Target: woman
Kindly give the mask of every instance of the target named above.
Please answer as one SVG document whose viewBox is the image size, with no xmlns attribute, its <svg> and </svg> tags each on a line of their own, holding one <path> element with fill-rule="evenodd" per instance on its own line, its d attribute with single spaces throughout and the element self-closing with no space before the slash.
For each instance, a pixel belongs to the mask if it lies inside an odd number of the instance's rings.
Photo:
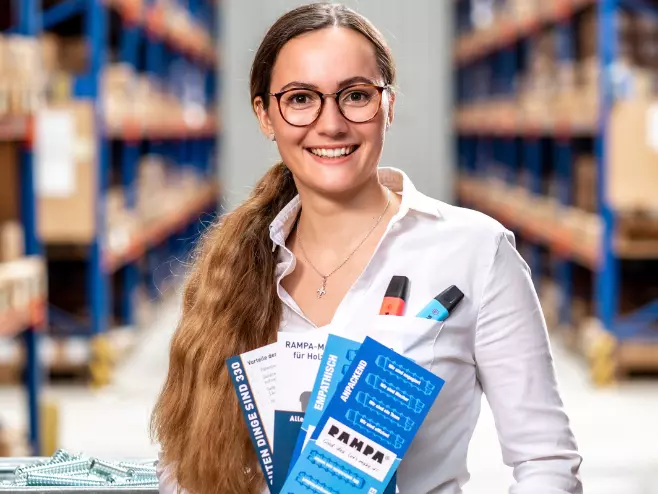
<svg viewBox="0 0 658 494">
<path fill-rule="evenodd" d="M 511 492 L 529 494 L 582 492 L 578 472 L 581 460 L 558 392 L 544 320 L 526 265 L 514 248 L 514 237 L 497 222 L 477 212 L 457 208 L 422 195 L 399 169 L 378 169 L 386 132 L 393 122 L 395 71 L 392 55 L 380 33 L 362 16 L 338 4 L 305 5 L 284 15 L 269 30 L 255 56 L 251 77 L 251 100 L 264 134 L 277 143 L 282 159 L 259 181 L 250 198 L 213 228 L 204 239 L 185 290 L 182 319 L 172 342 L 169 374 L 153 415 L 153 433 L 162 446 L 162 488 L 177 486 L 194 493 L 255 493 L 264 491 L 263 479 L 225 365 L 226 358 L 276 341 L 277 331 L 327 330 L 357 339 L 367 334 L 394 347 L 447 381 L 399 470 L 398 485 L 401 494 L 458 493 L 468 478 L 466 466 L 468 445 L 478 417 L 483 390 L 493 410 L 505 462 L 514 468 L 516 482 Z M 457 285 L 466 296 L 445 324 L 412 316 L 449 285 Z M 392 275 L 405 275 L 411 280 L 406 314 L 401 317 L 376 315 Z"/>
</svg>

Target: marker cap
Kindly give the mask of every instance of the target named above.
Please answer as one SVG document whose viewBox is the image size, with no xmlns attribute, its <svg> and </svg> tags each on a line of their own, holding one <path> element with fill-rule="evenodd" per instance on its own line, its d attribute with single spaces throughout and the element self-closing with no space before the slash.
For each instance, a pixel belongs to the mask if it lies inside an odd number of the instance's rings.
<svg viewBox="0 0 658 494">
<path fill-rule="evenodd" d="M 451 312 L 461 301 L 464 297 L 464 295 L 455 285 L 451 286 L 436 297 L 434 298 L 444 306 L 448 312 Z"/>
<path fill-rule="evenodd" d="M 385 294 L 385 298 L 398 298 L 402 300 L 406 301 L 409 283 L 409 279 L 405 276 L 396 276 L 398 275 L 392 277 Z"/>
</svg>

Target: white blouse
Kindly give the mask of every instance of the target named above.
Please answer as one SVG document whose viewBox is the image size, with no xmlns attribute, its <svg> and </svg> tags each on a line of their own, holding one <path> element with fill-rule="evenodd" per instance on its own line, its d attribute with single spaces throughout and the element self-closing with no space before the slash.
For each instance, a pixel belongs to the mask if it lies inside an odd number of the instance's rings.
<svg viewBox="0 0 658 494">
<path fill-rule="evenodd" d="M 505 463 L 513 468 L 516 484 L 511 487 L 510 494 L 582 494 L 579 468 L 582 461 L 559 394 L 545 322 L 527 265 L 516 250 L 513 235 L 498 222 L 478 212 L 449 205 L 421 194 L 402 171 L 391 168 L 379 168 L 380 182 L 402 196 L 401 207 L 389 224 L 369 263 L 340 304 L 330 325 L 318 329 L 309 321 L 281 285 L 281 280 L 295 269 L 296 258 L 285 244 L 301 205 L 298 197 L 284 208 L 269 227 L 274 249 L 279 248 L 277 286 L 284 308 L 280 331 L 292 332 L 323 331 L 358 340 L 368 335 L 414 360 L 445 380 L 445 384 L 401 464 L 398 473 L 398 489 L 401 494 L 458 494 L 468 480 L 467 459 L 468 446 L 478 419 L 483 390 L 493 411 Z M 456 285 L 466 296 L 445 323 L 414 317 L 426 304 L 450 285 Z M 388 283 L 393 275 L 406 275 L 410 281 L 405 315 L 399 317 L 378 315 Z"/>
</svg>

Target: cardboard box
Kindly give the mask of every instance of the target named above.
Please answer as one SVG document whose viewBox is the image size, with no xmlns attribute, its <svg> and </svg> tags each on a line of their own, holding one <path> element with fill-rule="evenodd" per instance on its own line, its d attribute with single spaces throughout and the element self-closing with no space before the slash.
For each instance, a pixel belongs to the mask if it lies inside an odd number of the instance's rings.
<svg viewBox="0 0 658 494">
<path fill-rule="evenodd" d="M 573 92 L 577 85 L 578 80 L 577 73 L 577 66 L 572 62 L 560 62 L 556 67 L 556 72 L 557 88 L 559 92 Z"/>
<path fill-rule="evenodd" d="M 574 204 L 577 208 L 592 213 L 597 211 L 597 173 L 596 164 L 594 156 L 588 155 L 582 155 L 575 160 L 574 167 L 574 180 L 575 184 L 574 191 Z"/>
<path fill-rule="evenodd" d="M 0 424 L 0 457 L 26 457 L 30 454 L 27 439 L 25 434 L 15 429 L 11 429 L 3 424 Z"/>
<path fill-rule="evenodd" d="M 539 296 L 542 309 L 549 332 L 557 327 L 559 320 L 560 291 L 558 286 L 551 278 L 545 277 L 541 279 L 539 289 Z"/>
<path fill-rule="evenodd" d="M 652 16 L 639 16 L 636 21 L 637 50 L 638 66 L 655 70 L 658 66 L 658 19 Z"/>
<path fill-rule="evenodd" d="M 8 142 L 0 142 L 0 222 L 11 220 L 15 220 L 19 218 L 19 188 L 18 161 L 18 150 L 16 144 Z"/>
<path fill-rule="evenodd" d="M 29 256 L 4 264 L 3 270 L 5 278 L 8 279 L 11 285 L 11 294 L 10 303 L 11 307 L 17 310 L 29 310 L 29 315 L 34 316 L 33 311 L 42 304 L 46 298 L 47 290 L 47 272 L 46 263 L 44 259 L 38 256 Z"/>
<path fill-rule="evenodd" d="M 96 211 L 98 199 L 96 145 L 94 134 L 95 121 L 93 102 L 78 100 L 49 109 L 49 114 L 45 116 L 47 122 L 36 123 L 38 146 L 35 150 L 36 165 L 42 178 L 38 181 L 38 230 L 44 243 L 63 244 L 88 243 L 93 240 L 96 229 Z M 72 151 L 64 153 L 61 148 L 62 143 L 48 137 L 52 126 L 63 125 L 69 126 L 72 120 L 72 135 L 62 135 L 60 140 L 71 141 L 66 145 L 72 145 Z M 51 150 L 59 154 L 67 154 L 55 163 L 50 162 Z M 60 169 L 52 168 L 56 164 Z"/>
<path fill-rule="evenodd" d="M 66 38 L 59 38 L 59 66 L 60 70 L 73 74 L 81 74 L 87 71 L 89 64 L 90 52 L 88 43 L 86 38 L 82 37 Z"/>
<path fill-rule="evenodd" d="M 49 74 L 44 91 L 44 101 L 47 106 L 57 106 L 68 103 L 72 98 L 73 94 L 74 76 L 71 75 L 64 72 L 59 71 L 54 73 Z"/>
<path fill-rule="evenodd" d="M 0 116 L 30 114 L 41 101 L 45 82 L 40 44 L 35 38 L 13 35 L 0 38 Z"/>
<path fill-rule="evenodd" d="M 620 9 L 618 10 L 617 23 L 618 55 L 621 60 L 624 60 L 633 65 L 637 65 L 639 60 L 638 56 L 642 43 L 642 39 L 638 31 L 638 27 L 641 17 L 635 15 L 631 12 Z M 577 27 L 577 53 L 578 59 L 586 59 L 598 56 L 598 14 L 596 8 L 589 8 L 580 17 L 579 23 Z"/>
<path fill-rule="evenodd" d="M 540 4 L 535 0 L 510 0 L 507 2 L 509 15 L 515 22 L 523 22 L 539 14 Z"/>
<path fill-rule="evenodd" d="M 598 52 L 598 21 L 596 9 L 589 9 L 581 16 L 579 24 L 577 28 L 577 54 L 579 59 L 585 59 L 597 56 Z"/>
<path fill-rule="evenodd" d="M 15 221 L 7 221 L 9 222 L 0 223 L 0 263 L 12 261 L 24 256 L 25 252 L 24 230 L 19 222 Z"/>
<path fill-rule="evenodd" d="M 9 287 L 9 305 L 11 309 L 29 314 L 34 303 L 40 299 L 44 299 L 46 288 L 46 272 L 45 263 L 42 258 L 35 256 L 21 258 L 13 261 L 0 264 L 0 277 Z"/>
<path fill-rule="evenodd" d="M 40 37 L 40 46 L 43 70 L 47 73 L 54 73 L 60 71 L 60 66 L 59 62 L 61 56 L 59 38 L 52 34 L 45 34 Z"/>
<path fill-rule="evenodd" d="M 651 100 L 637 99 L 617 102 L 612 109 L 609 137 L 609 149 L 610 153 L 608 162 L 607 193 L 613 208 L 620 212 L 629 211 L 641 211 L 654 212 L 658 211 L 658 165 L 658 98 Z"/>
<path fill-rule="evenodd" d="M 5 276 L 3 270 L 0 270 L 0 334 L 2 331 L 2 319 L 7 313 L 11 307 L 11 284 L 8 276 Z"/>
<path fill-rule="evenodd" d="M 5 74 L 8 68 L 8 64 L 6 48 L 6 38 L 0 33 L 0 75 Z"/>
<path fill-rule="evenodd" d="M 653 214 L 647 214 L 647 212 L 638 212 L 618 216 L 617 229 L 618 233 L 626 238 L 639 239 L 658 239 L 658 212 L 653 212 Z"/>
</svg>

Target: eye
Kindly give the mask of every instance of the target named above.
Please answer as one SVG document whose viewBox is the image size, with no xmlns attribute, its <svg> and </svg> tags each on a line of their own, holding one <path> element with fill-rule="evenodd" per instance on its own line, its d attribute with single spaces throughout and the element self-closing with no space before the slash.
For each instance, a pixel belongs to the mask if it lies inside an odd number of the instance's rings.
<svg viewBox="0 0 658 494">
<path fill-rule="evenodd" d="M 310 91 L 302 90 L 296 90 L 285 94 L 283 101 L 286 105 L 295 108 L 304 108 L 309 107 L 315 105 L 319 97 L 314 93 Z"/>
<path fill-rule="evenodd" d="M 368 105 L 376 96 L 376 91 L 374 88 L 364 87 L 357 88 L 351 89 L 344 93 L 341 98 L 341 104 L 360 107 Z"/>
</svg>

